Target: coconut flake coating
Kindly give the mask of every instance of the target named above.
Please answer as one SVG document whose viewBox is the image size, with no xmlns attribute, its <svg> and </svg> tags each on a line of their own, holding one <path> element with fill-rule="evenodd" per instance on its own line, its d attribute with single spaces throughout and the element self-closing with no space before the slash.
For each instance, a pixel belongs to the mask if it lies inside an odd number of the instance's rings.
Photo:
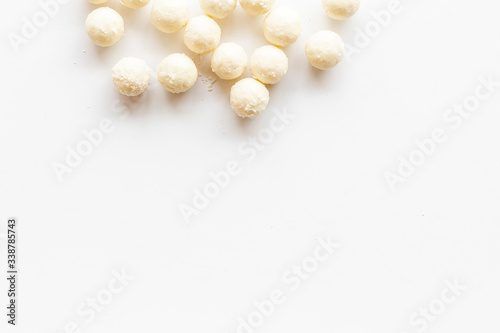
<svg viewBox="0 0 500 333">
<path fill-rule="evenodd" d="M 125 6 L 129 8 L 136 9 L 141 8 L 149 4 L 150 0 L 121 0 L 120 2 Z"/>
<path fill-rule="evenodd" d="M 197 54 L 205 54 L 214 51 L 220 42 L 221 36 L 221 29 L 215 21 L 207 16 L 203 15 L 201 16 L 193 17 L 188 22 L 184 34 L 184 43 L 191 51 Z"/>
<path fill-rule="evenodd" d="M 96 9 L 89 14 L 86 21 L 85 26 L 89 38 L 97 45 L 103 47 L 108 47 L 113 45 L 120 40 L 124 33 L 124 22 L 122 17 L 114 10 L 108 7 L 102 7 Z"/>
<path fill-rule="evenodd" d="M 156 0 L 153 4 L 151 14 L 151 18 L 154 25 L 160 31 L 167 33 L 173 33 L 182 29 L 188 22 L 190 12 L 188 4 L 186 0 Z"/>
<path fill-rule="evenodd" d="M 265 84 L 276 84 L 285 76 L 288 70 L 288 59 L 285 53 L 280 49 L 271 45 L 267 45 L 256 49 L 251 58 L 250 65 L 250 69 L 255 79 L 256 79 Z"/>
<path fill-rule="evenodd" d="M 172 93 L 183 93 L 193 87 L 198 77 L 198 72 L 196 67 L 191 58 L 184 54 L 177 53 L 169 56 L 162 60 L 158 68 L 158 80 L 166 90 Z"/>
<path fill-rule="evenodd" d="M 302 26 L 299 15 L 294 11 L 288 8 L 282 7 L 272 10 L 266 17 L 264 21 L 263 28 L 264 34 L 269 43 L 281 47 L 289 46 L 297 41 L 302 31 Z"/>
<path fill-rule="evenodd" d="M 115 88 L 122 94 L 128 96 L 137 96 L 144 92 L 150 84 L 151 72 L 149 67 L 143 60 L 132 57 L 125 57 L 118 62 L 112 69 L 112 77 Z"/>
<path fill-rule="evenodd" d="M 276 0 L 239 0 L 240 4 L 245 11 L 252 15 L 256 16 L 265 14 L 269 12 L 275 4 Z"/>
<path fill-rule="evenodd" d="M 331 18 L 338 20 L 345 20 L 351 17 L 356 13 L 360 6 L 360 0 L 322 0 L 322 4 L 325 11 Z"/>
<path fill-rule="evenodd" d="M 246 78 L 239 81 L 231 88 L 230 99 L 231 106 L 237 115 L 243 118 L 252 118 L 262 113 L 266 108 L 269 102 L 270 98 L 268 89 L 263 84 L 252 78 Z"/>
<path fill-rule="evenodd" d="M 223 19 L 232 13 L 236 7 L 237 3 L 237 0 L 199 0 L 200 7 L 206 15 L 219 19 Z"/>
<path fill-rule="evenodd" d="M 312 66 L 321 70 L 326 70 L 334 67 L 342 60 L 345 48 L 343 41 L 339 35 L 332 31 L 326 30 L 313 34 L 309 39 L 306 45 L 306 54 L 308 59 Z"/>
<path fill-rule="evenodd" d="M 232 80 L 241 76 L 248 66 L 248 58 L 244 49 L 236 43 L 222 43 L 213 53 L 211 59 L 211 65 L 212 71 L 222 79 L 225 80 Z"/>
<path fill-rule="evenodd" d="M 109 1 L 110 0 L 88 0 L 90 2 L 88 3 L 94 4 L 98 4 L 96 5 L 103 4 Z"/>
</svg>

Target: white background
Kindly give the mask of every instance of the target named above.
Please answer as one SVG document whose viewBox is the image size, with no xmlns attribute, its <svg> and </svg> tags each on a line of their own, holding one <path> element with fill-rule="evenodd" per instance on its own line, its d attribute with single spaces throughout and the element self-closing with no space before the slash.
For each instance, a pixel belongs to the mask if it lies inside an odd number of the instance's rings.
<svg viewBox="0 0 500 333">
<path fill-rule="evenodd" d="M 200 78 L 193 89 L 180 97 L 166 93 L 153 77 L 152 88 L 139 102 L 124 98 L 115 91 L 110 78 L 111 67 L 124 56 L 141 57 L 154 69 L 167 54 L 187 51 L 182 42 L 182 33 L 166 36 L 155 29 L 148 18 L 151 6 L 133 11 L 112 0 L 110 5 L 124 16 L 127 33 L 113 48 L 102 49 L 92 45 L 84 30 L 85 18 L 94 7 L 81 0 L 67 2 L 16 54 L 8 39 L 9 33 L 20 34 L 24 18 L 30 19 L 42 9 L 36 0 L 4 2 L 0 15 L 1 28 L 0 195 L 1 235 L 9 216 L 19 218 L 19 260 L 20 268 L 18 326 L 13 329 L 6 324 L 6 279 L 0 282 L 1 332 L 61 333 L 73 321 L 81 332 L 237 332 L 238 316 L 245 318 L 255 310 L 254 302 L 266 299 L 274 289 L 290 290 L 281 276 L 313 254 L 319 239 L 330 237 L 341 245 L 295 292 L 287 292 L 287 298 L 254 332 L 395 333 L 418 331 L 409 320 L 413 313 L 439 299 L 448 279 L 468 288 L 429 325 L 427 332 L 498 332 L 500 261 L 499 91 L 486 100 L 456 129 L 442 119 L 447 109 L 473 95 L 483 76 L 500 81 L 499 3 L 492 0 L 401 0 L 398 14 L 363 46 L 355 38 L 373 19 L 372 13 L 389 8 L 386 0 L 363 1 L 360 11 L 347 22 L 335 22 L 323 12 L 320 1 L 278 0 L 277 5 L 293 7 L 302 16 L 303 34 L 297 43 L 285 50 L 291 62 L 288 76 L 271 90 L 271 103 L 265 113 L 251 121 L 238 119 L 229 106 L 230 82 L 217 81 L 210 87 L 209 55 L 200 60 Z M 359 51 L 330 72 L 320 72 L 310 68 L 303 50 L 309 35 L 322 29 L 332 29 Z M 210 182 L 209 173 L 222 170 L 231 159 L 240 162 L 242 172 L 187 225 L 178 208 L 183 204 L 192 204 L 195 190 Z M 262 17 L 250 17 L 239 6 L 232 16 L 220 22 L 224 40 L 241 43 L 249 54 L 266 43 L 261 30 Z M 106 118 L 113 122 L 113 130 L 61 183 L 53 171 L 53 162 L 64 163 L 67 146 L 74 147 L 84 139 L 83 131 L 94 129 Z M 393 191 L 384 176 L 397 170 L 400 156 L 407 157 L 418 148 L 414 141 L 428 138 L 436 127 L 446 130 L 447 140 Z M 77 312 L 77 307 L 106 288 L 115 271 L 123 270 L 136 278 L 88 323 Z M 285 110 L 296 116 L 252 162 L 238 152 L 238 146 L 268 126 L 275 113 Z M 5 239 L 1 239 L 1 271 L 6 272 Z M 125 118 L 116 113 L 116 103 L 130 107 Z M 197 1 L 189 0 L 193 15 L 201 14 Z"/>
</svg>

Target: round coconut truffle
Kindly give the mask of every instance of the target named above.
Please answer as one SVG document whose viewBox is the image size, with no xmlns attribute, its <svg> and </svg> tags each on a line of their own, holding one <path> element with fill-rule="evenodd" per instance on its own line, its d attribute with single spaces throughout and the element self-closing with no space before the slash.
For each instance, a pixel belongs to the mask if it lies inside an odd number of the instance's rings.
<svg viewBox="0 0 500 333">
<path fill-rule="evenodd" d="M 332 31 L 326 30 L 313 34 L 309 39 L 306 45 L 306 54 L 312 66 L 321 70 L 324 70 L 332 68 L 338 64 L 342 60 L 344 52 L 344 43 L 339 35 Z"/>
<path fill-rule="evenodd" d="M 98 4 L 96 5 L 103 4 L 109 1 L 110 0 L 88 0 L 90 2 L 88 3 L 94 4 Z"/>
<path fill-rule="evenodd" d="M 276 0 L 239 0 L 240 4 L 245 11 L 252 15 L 256 16 L 265 14 L 269 12 L 275 4 Z"/>
<path fill-rule="evenodd" d="M 86 21 L 85 26 L 89 38 L 97 45 L 103 47 L 108 47 L 113 45 L 118 42 L 124 33 L 124 22 L 122 17 L 114 10 L 108 7 L 102 7 L 96 9 L 89 14 Z"/>
<path fill-rule="evenodd" d="M 246 69 L 248 64 L 248 58 L 244 49 L 236 43 L 223 43 L 213 52 L 211 60 L 211 67 L 213 72 L 223 80 L 232 80 L 241 76 Z"/>
<path fill-rule="evenodd" d="M 285 53 L 280 49 L 271 45 L 267 45 L 257 49 L 251 57 L 250 65 L 250 69 L 254 77 L 261 82 L 265 84 L 276 84 L 285 76 L 288 70 L 288 59 Z"/>
<path fill-rule="evenodd" d="M 262 113 L 266 108 L 269 102 L 270 98 L 268 89 L 263 84 L 252 78 L 246 78 L 239 81 L 231 88 L 230 97 L 230 102 L 233 109 L 237 115 L 243 118 L 252 118 Z"/>
<path fill-rule="evenodd" d="M 359 8 L 360 4 L 360 0 L 322 0 L 323 7 L 326 13 L 332 18 L 338 20 L 345 20 L 349 18 L 355 14 Z"/>
<path fill-rule="evenodd" d="M 125 6 L 129 8 L 136 9 L 141 8 L 149 4 L 150 0 L 121 0 L 120 2 Z"/>
<path fill-rule="evenodd" d="M 115 88 L 122 94 L 128 96 L 137 96 L 144 92 L 150 84 L 151 74 L 150 68 L 148 66 L 143 60 L 132 57 L 127 57 L 120 60 L 112 69 L 112 77 Z"/>
<path fill-rule="evenodd" d="M 214 20 L 207 16 L 199 16 L 192 18 L 188 22 L 184 34 L 184 43 L 191 51 L 197 54 L 205 54 L 213 51 L 219 45 L 221 36 L 221 29 L 217 23 Z"/>
<path fill-rule="evenodd" d="M 237 4 L 237 0 L 199 0 L 200 6 L 204 13 L 209 16 L 219 19 L 223 19 L 229 15 L 233 12 Z"/>
<path fill-rule="evenodd" d="M 189 18 L 189 12 L 190 14 L 188 3 L 184 0 L 156 0 L 152 6 L 151 17 L 154 26 L 159 30 L 166 33 L 173 33 L 178 31 L 184 27 L 187 23 Z"/>
<path fill-rule="evenodd" d="M 184 54 L 176 53 L 178 54 L 173 54 L 163 59 L 158 68 L 158 80 L 166 90 L 172 93 L 183 93 L 190 89 L 195 83 L 198 77 L 198 72 L 196 67 L 191 58 Z"/>
<path fill-rule="evenodd" d="M 297 41 L 302 31 L 302 26 L 299 15 L 291 9 L 283 7 L 280 7 L 272 10 L 266 17 L 264 21 L 263 28 L 264 34 L 269 43 L 281 47 L 289 46 Z"/>
</svg>

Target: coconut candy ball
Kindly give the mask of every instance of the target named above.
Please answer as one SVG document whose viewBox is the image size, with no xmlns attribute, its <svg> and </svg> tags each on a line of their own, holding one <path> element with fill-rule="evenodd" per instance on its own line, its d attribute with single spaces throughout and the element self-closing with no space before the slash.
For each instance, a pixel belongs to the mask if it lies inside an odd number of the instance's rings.
<svg viewBox="0 0 500 333">
<path fill-rule="evenodd" d="M 339 35 L 332 31 L 325 30 L 313 34 L 309 39 L 306 45 L 306 54 L 308 59 L 312 66 L 321 70 L 324 70 L 332 68 L 338 64 L 342 60 L 345 47 L 343 41 Z"/>
<path fill-rule="evenodd" d="M 132 57 L 125 57 L 118 62 L 112 69 L 112 77 L 115 88 L 122 94 L 126 96 L 137 96 L 144 92 L 150 84 L 151 74 L 150 68 L 143 60 Z"/>
<path fill-rule="evenodd" d="M 150 0 L 121 0 L 120 2 L 125 6 L 129 8 L 136 9 L 141 8 L 149 4 Z"/>
<path fill-rule="evenodd" d="M 151 18 L 154 26 L 159 30 L 166 33 L 173 33 L 179 31 L 187 24 L 189 17 L 189 12 L 190 14 L 188 3 L 184 0 L 156 0 L 153 4 L 151 14 Z"/>
<path fill-rule="evenodd" d="M 323 7 L 326 13 L 332 18 L 338 20 L 345 20 L 349 18 L 355 14 L 359 8 L 360 4 L 360 0 L 322 0 Z"/>
<path fill-rule="evenodd" d="M 239 81 L 231 88 L 230 97 L 230 102 L 233 109 L 238 116 L 244 118 L 252 118 L 262 113 L 266 108 L 269 102 L 270 98 L 268 89 L 263 84 L 252 78 L 246 78 Z"/>
<path fill-rule="evenodd" d="M 211 59 L 211 67 L 213 72 L 223 80 L 232 80 L 241 76 L 246 69 L 248 64 L 248 58 L 244 49 L 236 43 L 222 43 L 213 53 Z"/>
<path fill-rule="evenodd" d="M 197 54 L 205 54 L 214 51 L 217 46 L 219 45 L 221 36 L 221 29 L 217 23 L 214 20 L 207 16 L 204 15 L 191 18 L 188 22 L 184 34 L 184 43 L 191 51 Z"/>
<path fill-rule="evenodd" d="M 98 4 L 96 5 L 103 4 L 109 1 L 110 0 L 88 0 L 90 2 L 88 3 L 94 4 Z"/>
<path fill-rule="evenodd" d="M 232 13 L 236 7 L 237 3 L 237 0 L 198 0 L 201 8 L 205 14 L 211 17 L 219 19 L 223 19 Z"/>
<path fill-rule="evenodd" d="M 240 4 L 245 11 L 252 15 L 256 16 L 265 14 L 269 12 L 275 4 L 276 0 L 239 0 Z"/>
<path fill-rule="evenodd" d="M 158 80 L 166 90 L 172 93 L 182 93 L 188 91 L 195 83 L 198 77 L 198 72 L 193 60 L 184 54 L 176 53 L 165 58 L 160 64 L 158 68 Z"/>
<path fill-rule="evenodd" d="M 256 49 L 251 58 L 250 65 L 250 69 L 255 79 L 256 79 L 265 84 L 276 84 L 285 76 L 288 70 L 288 59 L 285 53 L 280 49 L 271 45 L 267 45 Z"/>
<path fill-rule="evenodd" d="M 302 26 L 299 15 L 291 9 L 283 7 L 279 7 L 272 10 L 265 18 L 263 26 L 264 35 L 268 42 L 279 47 L 285 47 L 295 43 L 298 39 L 302 31 Z"/>
<path fill-rule="evenodd" d="M 120 40 L 124 33 L 124 22 L 119 13 L 108 7 L 102 7 L 96 9 L 89 14 L 86 21 L 85 26 L 89 38 L 97 45 L 103 47 L 108 47 L 113 45 Z"/>
</svg>

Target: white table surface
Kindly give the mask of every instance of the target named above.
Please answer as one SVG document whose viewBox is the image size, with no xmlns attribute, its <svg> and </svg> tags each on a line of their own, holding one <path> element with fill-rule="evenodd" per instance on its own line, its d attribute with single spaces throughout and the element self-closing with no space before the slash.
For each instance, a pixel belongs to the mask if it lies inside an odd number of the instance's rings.
<svg viewBox="0 0 500 333">
<path fill-rule="evenodd" d="M 491 0 L 402 0 L 398 3 L 382 0 L 362 1 L 362 9 L 351 19 L 341 23 L 331 20 L 322 10 L 320 1 L 278 0 L 276 5 L 291 7 L 301 13 L 304 31 L 298 42 L 285 50 L 290 60 L 290 71 L 284 80 L 272 88 L 268 111 L 251 121 L 239 120 L 229 106 L 229 89 L 234 82 L 212 81 L 207 56 L 198 59 L 201 76 L 194 88 L 182 96 L 169 95 L 153 78 L 151 88 L 140 101 L 120 97 L 109 78 L 112 66 L 124 56 L 141 57 L 154 69 L 167 54 L 186 51 L 181 34 L 167 35 L 158 32 L 149 20 L 150 6 L 134 12 L 111 0 L 111 5 L 125 17 L 126 34 L 113 48 L 101 49 L 91 44 L 82 25 L 93 6 L 82 0 L 67 1 L 16 53 L 8 38 L 21 33 L 24 18 L 30 19 L 42 10 L 37 0 L 4 2 L 0 15 L 1 28 L 0 199 L 1 238 L 8 216 L 19 218 L 19 290 L 18 327 L 9 327 L 2 309 L 1 332 L 70 332 L 237 332 L 238 316 L 246 318 L 255 311 L 254 302 L 269 298 L 272 291 L 284 290 L 287 299 L 252 332 L 398 333 L 423 331 L 425 321 L 415 322 L 419 309 L 438 305 L 449 280 L 468 287 L 428 323 L 428 332 L 498 332 L 500 229 L 499 87 L 464 119 L 444 120 L 449 108 L 473 96 L 483 77 L 500 81 L 499 3 Z M 308 36 L 322 28 L 336 30 L 355 53 L 330 72 L 312 70 L 303 51 Z M 220 22 L 223 32 L 222 40 L 239 42 L 250 55 L 256 47 L 266 44 L 261 29 L 262 17 L 250 17 L 239 6 L 232 16 Z M 230 161 L 237 161 L 240 173 L 187 224 L 178 208 L 192 204 L 196 191 L 211 182 L 210 173 L 224 170 Z M 84 132 L 97 128 L 103 120 L 112 123 L 112 131 L 60 182 L 52 166 L 65 161 L 68 146 L 73 149 L 85 139 Z M 415 171 L 392 189 L 386 179 L 387 172 L 397 172 L 400 157 L 418 156 L 416 141 L 430 138 L 436 130 L 446 137 Z M 294 291 L 283 278 L 291 268 L 311 258 L 320 240 L 330 238 L 341 245 Z M 92 319 L 81 315 L 77 309 L 113 282 L 113 270 L 123 270 L 136 278 Z M 239 151 L 252 137 L 266 134 L 277 113 L 294 115 L 285 128 L 254 157 Z M 388 24 L 361 45 L 358 34 L 374 23 L 373 13 L 389 8 L 398 8 Z M 6 304 L 7 281 L 0 279 L 0 304 Z M 6 270 L 5 239 L 0 238 L 2 272 Z M 193 15 L 201 14 L 197 1 L 189 0 Z M 122 105 L 130 111 L 117 112 Z"/>
</svg>

